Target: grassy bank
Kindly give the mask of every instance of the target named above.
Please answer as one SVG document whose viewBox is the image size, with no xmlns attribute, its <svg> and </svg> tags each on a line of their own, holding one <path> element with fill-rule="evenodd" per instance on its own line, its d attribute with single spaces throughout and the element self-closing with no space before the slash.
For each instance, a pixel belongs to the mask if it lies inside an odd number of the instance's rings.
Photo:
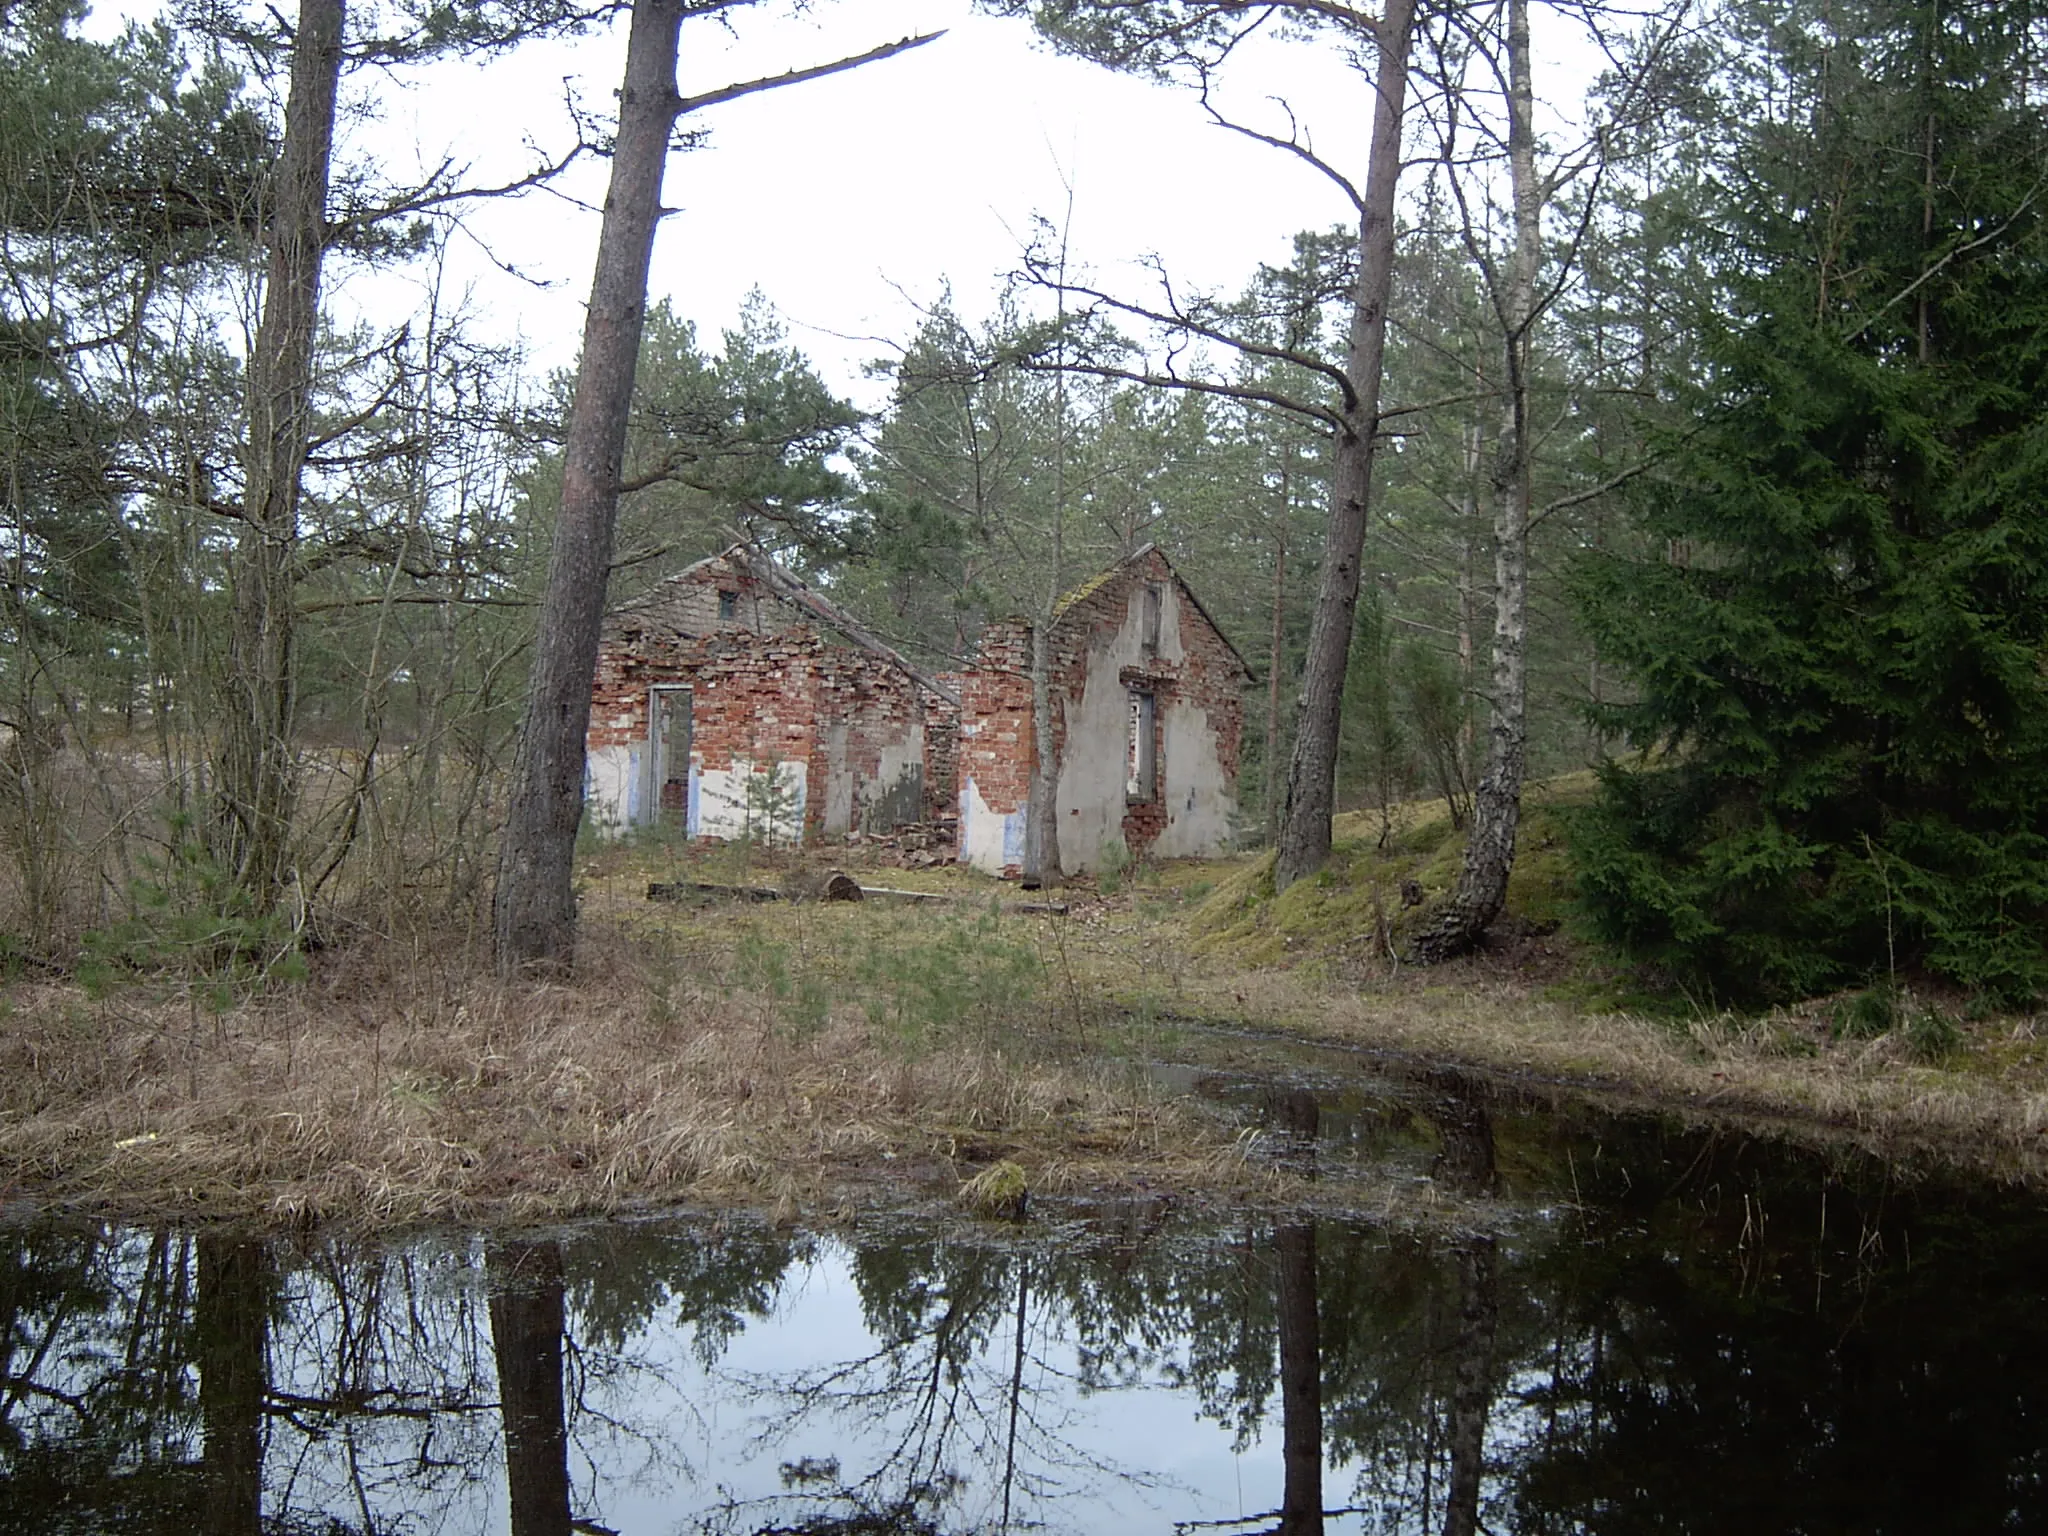
<svg viewBox="0 0 2048 1536">
<path fill-rule="evenodd" d="M 1176 924 L 1191 956 L 1177 1005 L 1193 1016 L 1512 1076 L 1581 1085 L 1611 1099 L 1809 1141 L 1850 1144 L 1894 1160 L 1931 1162 L 2048 1187 L 2048 1021 L 2038 1014 L 1973 1015 L 1965 1000 L 1909 979 L 1756 1015 L 1731 1014 L 1657 991 L 1575 934 L 1566 849 L 1569 810 L 1593 792 L 1589 774 L 1531 787 L 1508 909 L 1486 953 L 1428 970 L 1403 963 L 1406 938 L 1455 882 L 1461 845 L 1440 806 L 1400 807 L 1389 829 L 1376 815 L 1340 817 L 1333 860 L 1322 874 L 1274 897 L 1266 859 L 1195 875 L 1199 895 Z M 1403 886 L 1425 899 L 1405 907 Z"/>
<path fill-rule="evenodd" d="M 12 987 L 0 1040 L 0 1188 L 8 1197 L 127 1215 L 175 1213 L 271 1221 L 452 1219 L 515 1221 L 683 1202 L 743 1204 L 816 1216 L 873 1198 L 949 1197 L 990 1168 L 1011 1161 L 1037 1191 L 1108 1188 L 1138 1180 L 1189 1190 L 1247 1188 L 1259 1182 L 1227 1132 L 1156 1098 L 1131 1071 L 1064 1047 L 1060 1035 L 1002 1027 L 989 1012 L 927 1030 L 920 1020 L 825 1004 L 811 1012 L 773 977 L 764 941 L 691 953 L 598 915 L 590 924 L 580 979 L 570 984 L 502 986 L 478 965 L 396 945 L 363 945 L 316 957 L 310 978 L 227 1009 L 144 982 L 96 998 L 69 984 Z"/>
<path fill-rule="evenodd" d="M 831 852 L 865 882 L 949 895 L 950 904 L 646 900 L 650 880 L 817 890 L 827 863 L 643 845 L 594 853 L 583 866 L 585 941 L 576 982 L 505 986 L 446 936 L 363 939 L 315 954 L 307 977 L 237 1000 L 193 979 L 137 972 L 91 992 L 71 981 L 14 981 L 0 1036 L 0 1193 L 111 1213 L 305 1220 L 523 1220 L 687 1202 L 745 1204 L 818 1219 L 878 1201 L 963 1198 L 1025 1186 L 1041 1193 L 1144 1190 L 1288 1201 L 1305 1197 L 1201 1105 L 1161 1098 L 1139 1068 L 1152 1055 L 1260 1067 L 1259 1031 L 1592 1090 L 1605 1098 L 2048 1184 L 2048 1051 L 2031 1016 L 1971 1020 L 1931 998 L 1841 998 L 1755 1019 L 1641 1005 L 1629 982 L 1571 936 L 1558 811 L 1583 789 L 1568 783 L 1533 795 L 1511 909 L 1488 953 L 1431 971 L 1402 963 L 1403 936 L 1456 875 L 1457 840 L 1438 811 L 1342 819 L 1330 869 L 1276 897 L 1263 859 L 1132 870 L 1069 890 L 1063 918 L 1001 912 L 1017 892 L 950 867 L 905 869 L 863 849 Z M 1369 1204 L 1371 1191 L 1320 1193 Z"/>
<path fill-rule="evenodd" d="M 1134 869 L 1068 890 L 1072 915 L 1054 922 L 1007 919 L 972 941 L 960 935 L 984 903 L 1018 893 L 954 868 L 908 871 L 861 865 L 857 849 L 833 855 L 871 884 L 919 886 L 959 898 L 953 915 L 860 907 L 657 908 L 638 899 L 647 881 L 684 875 L 802 887 L 813 871 L 690 859 L 658 846 L 610 855 L 590 867 L 596 905 L 691 952 L 751 951 L 778 965 L 782 988 L 917 1007 L 918 984 L 890 954 L 890 933 L 916 932 L 915 952 L 945 935 L 986 974 L 1002 968 L 1004 944 L 1025 944 L 1024 971 L 1041 970 L 1043 1025 L 1099 1052 L 1155 1051 L 1183 1057 L 1224 1049 L 1234 1065 L 1256 1068 L 1258 1052 L 1242 1030 L 1318 1041 L 1519 1079 L 1576 1085 L 1612 1102 L 1738 1125 L 1793 1139 L 1855 1146 L 1898 1161 L 1929 1161 L 2048 1187 L 2048 1027 L 2035 1015 L 1970 1016 L 1960 1000 L 1904 983 L 1895 997 L 1850 993 L 1759 1016 L 1737 1016 L 1657 993 L 1575 935 L 1566 849 L 1568 812 L 1593 792 L 1590 774 L 1531 787 L 1509 907 L 1487 951 L 1451 965 L 1422 969 L 1402 961 L 1407 937 L 1456 880 L 1461 844 L 1438 802 L 1340 817 L 1327 869 L 1275 896 L 1269 856 Z M 1229 1043 L 1159 1027 L 1177 1019 L 1232 1030 Z"/>
</svg>

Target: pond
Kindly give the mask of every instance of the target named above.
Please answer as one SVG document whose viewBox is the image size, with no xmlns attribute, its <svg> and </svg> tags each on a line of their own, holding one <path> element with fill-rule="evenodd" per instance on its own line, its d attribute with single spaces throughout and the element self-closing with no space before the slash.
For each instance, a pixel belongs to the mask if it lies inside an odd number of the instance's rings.
<svg viewBox="0 0 2048 1536">
<path fill-rule="evenodd" d="M 45 1532 L 464 1533 L 1300 1532 L 1977 1531 L 2048 1528 L 2047 1212 L 2034 1200 L 1639 1117 L 1624 1119 L 1441 1077 L 1323 1080 L 1273 1087 L 1189 1072 L 1187 1085 L 1264 1124 L 1269 1153 L 1318 1170 L 1378 1170 L 1387 1213 L 1371 1218 L 1217 1216 L 1149 1197 L 1033 1212 L 1019 1224 L 909 1215 L 826 1236 L 703 1216 L 508 1235 L 450 1233 L 260 1241 L 225 1232 L 15 1222 L 0 1237 L 0 1530 Z"/>
</svg>

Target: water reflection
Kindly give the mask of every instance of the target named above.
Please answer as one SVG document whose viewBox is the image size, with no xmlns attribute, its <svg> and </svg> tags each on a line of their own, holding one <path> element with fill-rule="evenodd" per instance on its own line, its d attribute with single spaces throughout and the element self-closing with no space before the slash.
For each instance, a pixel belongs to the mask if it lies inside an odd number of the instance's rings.
<svg viewBox="0 0 2048 1536">
<path fill-rule="evenodd" d="M 2048 1523 L 2042 1393 L 2048 1338 L 2037 1297 L 2048 1232 L 2037 1205 L 1983 1191 L 1918 1189 L 1664 1126 L 1563 1121 L 1441 1079 L 1373 1112 L 1458 1220 L 1415 1226 L 1301 1220 L 1197 1230 L 1142 1202 L 1031 1230 L 914 1226 L 826 1240 L 707 1222 L 619 1225 L 507 1239 L 267 1245 L 223 1234 L 30 1228 L 0 1230 L 0 1529 L 105 1532 L 828 1532 L 1112 1531 L 1500 1533 L 2034 1528 Z M 1266 1118 L 1304 1168 L 1335 1155 L 1325 1104 L 1297 1093 L 1272 1100 Z"/>
<path fill-rule="evenodd" d="M 486 1269 L 491 1291 L 488 1310 L 498 1382 L 509 1499 L 509 1519 L 513 1536 L 567 1536 L 571 1529 L 568 1441 L 564 1397 L 565 1278 L 559 1241 L 505 1243 L 489 1252 Z"/>
</svg>

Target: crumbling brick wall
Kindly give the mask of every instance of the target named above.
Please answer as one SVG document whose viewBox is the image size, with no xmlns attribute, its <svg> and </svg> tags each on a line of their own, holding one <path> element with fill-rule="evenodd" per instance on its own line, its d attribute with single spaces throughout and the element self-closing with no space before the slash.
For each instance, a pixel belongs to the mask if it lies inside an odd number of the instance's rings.
<svg viewBox="0 0 2048 1536">
<path fill-rule="evenodd" d="M 736 630 L 705 637 L 692 675 L 691 772 L 698 799 L 691 831 L 706 837 L 799 841 L 811 830 L 815 784 L 814 764 L 819 708 L 817 669 L 826 645 L 813 630 L 797 626 L 766 636 Z"/>
<path fill-rule="evenodd" d="M 1249 672 L 1160 552 L 1149 547 L 1071 593 L 1058 612 L 1050 650 L 1060 784 L 1057 804 L 1061 865 L 1069 874 L 1092 868 L 1115 841 L 1137 856 L 1155 850 L 1164 856 L 1219 852 L 1229 841 L 1242 742 L 1242 694 Z M 1030 625 L 1010 620 L 992 626 L 962 687 L 961 858 L 986 869 L 1016 874 L 1021 856 L 1032 762 Z M 1144 695 L 1151 722 L 1149 792 L 1126 793 L 1134 754 L 1135 695 Z"/>
<path fill-rule="evenodd" d="M 958 816 L 959 778 L 960 709 L 933 693 L 923 693 L 925 758 L 924 762 L 925 820 L 937 822 L 952 820 Z M 935 679 L 959 697 L 965 682 L 965 674 L 943 672 Z"/>
<path fill-rule="evenodd" d="M 1035 741 L 1030 663 L 1030 628 L 1020 621 L 998 621 L 986 629 L 974 663 L 961 679 L 961 721 L 957 752 L 959 795 L 959 858 L 991 872 L 1013 877 L 1023 871 L 1023 837 Z"/>
<path fill-rule="evenodd" d="M 651 634 L 637 627 L 607 635 L 600 651 L 594 684 L 587 744 L 590 748 L 637 745 L 646 739 L 648 694 L 651 684 L 686 682 L 693 663 L 693 648 L 676 637 Z"/>
</svg>

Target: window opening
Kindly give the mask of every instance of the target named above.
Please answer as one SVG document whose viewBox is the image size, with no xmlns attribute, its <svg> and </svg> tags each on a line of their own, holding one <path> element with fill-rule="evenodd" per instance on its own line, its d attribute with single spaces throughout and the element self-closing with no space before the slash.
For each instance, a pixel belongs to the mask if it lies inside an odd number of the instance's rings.
<svg viewBox="0 0 2048 1536">
<path fill-rule="evenodd" d="M 1130 721 L 1127 760 L 1126 799 L 1131 802 L 1149 802 L 1157 797 L 1156 706 L 1154 693 L 1133 689 L 1130 694 Z"/>
<path fill-rule="evenodd" d="M 721 622 L 730 622 L 737 620 L 738 593 L 731 591 L 720 590 L 718 597 L 718 617 Z"/>
<path fill-rule="evenodd" d="M 1142 616 L 1142 644 L 1147 656 L 1157 655 L 1160 644 L 1163 603 L 1163 587 L 1157 583 L 1150 583 L 1144 588 Z"/>
</svg>

